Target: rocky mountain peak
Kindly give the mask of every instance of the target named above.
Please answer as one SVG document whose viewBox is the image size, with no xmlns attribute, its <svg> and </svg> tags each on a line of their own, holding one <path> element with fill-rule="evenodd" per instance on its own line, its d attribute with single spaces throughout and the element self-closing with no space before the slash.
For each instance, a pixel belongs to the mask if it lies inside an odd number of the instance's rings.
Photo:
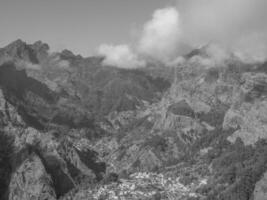
<svg viewBox="0 0 267 200">
<path fill-rule="evenodd" d="M 31 63 L 38 64 L 39 62 L 37 57 L 37 53 L 32 49 L 30 45 L 20 39 L 17 40 L 2 48 L 1 55 L 2 59 L 17 59 L 24 60 Z"/>
<path fill-rule="evenodd" d="M 48 44 L 47 43 L 43 43 L 43 42 L 39 40 L 40 41 L 37 41 L 31 45 L 33 49 L 37 50 L 35 51 L 40 51 L 47 52 L 50 48 Z"/>
<path fill-rule="evenodd" d="M 18 39 L 12 42 L 6 46 L 4 48 L 8 50 L 15 49 L 13 48 L 18 48 L 26 45 L 26 42 L 25 42 L 20 39 Z"/>
</svg>

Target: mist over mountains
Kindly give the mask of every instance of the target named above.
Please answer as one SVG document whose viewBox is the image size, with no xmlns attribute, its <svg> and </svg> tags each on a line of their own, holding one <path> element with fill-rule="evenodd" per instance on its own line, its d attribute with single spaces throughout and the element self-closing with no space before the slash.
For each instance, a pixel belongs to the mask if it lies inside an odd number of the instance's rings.
<svg viewBox="0 0 267 200">
<path fill-rule="evenodd" d="M 196 1 L 194 0 L 184 1 L 182 0 L 177 2 L 177 7 L 168 7 L 155 10 L 150 20 L 144 24 L 137 41 L 130 45 L 127 44 L 117 45 L 104 44 L 99 47 L 98 54 L 106 56 L 104 63 L 129 68 L 145 66 L 144 62 L 158 61 L 167 65 L 172 65 L 181 56 L 191 51 L 195 48 L 211 43 L 222 49 L 222 51 L 230 52 L 249 62 L 262 61 L 266 60 L 267 48 L 267 39 L 266 35 L 267 31 L 267 26 L 263 19 L 267 17 L 264 9 L 267 5 L 265 0 L 257 0 L 252 2 L 248 0 L 236 0 L 232 1 L 228 0 L 224 1 L 218 0 L 213 1 L 207 0 Z"/>
</svg>

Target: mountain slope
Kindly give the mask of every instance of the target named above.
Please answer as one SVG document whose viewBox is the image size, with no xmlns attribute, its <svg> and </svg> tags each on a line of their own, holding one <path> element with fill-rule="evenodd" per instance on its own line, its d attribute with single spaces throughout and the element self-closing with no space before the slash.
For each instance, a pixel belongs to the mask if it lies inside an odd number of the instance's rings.
<svg viewBox="0 0 267 200">
<path fill-rule="evenodd" d="M 49 53 L 49 46 L 39 41 L 31 45 L 18 40 L 0 50 L 0 134 L 12 149 L 11 155 L 2 159 L 7 160 L 7 182 L 2 185 L 3 199 L 29 199 L 29 195 L 36 199 L 131 199 L 182 199 L 231 200 L 264 199 L 267 195 L 264 189 L 267 161 L 266 157 L 267 149 L 266 141 L 267 85 L 266 63 L 247 64 L 230 54 L 223 60 L 217 61 L 209 52 L 209 45 L 184 56 L 182 64 L 172 67 L 149 66 L 138 69 L 121 69 L 110 66 L 103 66 L 101 57 L 84 58 L 67 50 L 57 53 Z M 26 179 L 23 174 L 28 174 Z"/>
</svg>

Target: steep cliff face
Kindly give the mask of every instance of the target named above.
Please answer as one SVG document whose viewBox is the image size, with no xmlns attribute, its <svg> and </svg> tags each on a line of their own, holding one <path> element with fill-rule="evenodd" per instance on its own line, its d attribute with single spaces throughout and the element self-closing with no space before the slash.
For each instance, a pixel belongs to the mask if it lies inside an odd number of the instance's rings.
<svg viewBox="0 0 267 200">
<path fill-rule="evenodd" d="M 101 177 L 105 170 L 105 164 L 98 159 L 97 153 L 90 149 L 89 143 L 88 139 L 77 136 L 67 136 L 68 133 L 63 137 L 61 130 L 51 129 L 46 131 L 42 128 L 33 125 L 26 120 L 24 122 L 24 116 L 19 113 L 19 109 L 8 101 L 1 90 L 0 110 L 2 122 L 1 125 L 1 134 L 7 134 L 7 138 L 3 137 L 6 141 L 0 141 L 7 145 L 11 154 L 9 160 L 10 172 L 5 169 L 6 176 L 8 181 L 8 173 L 13 174 L 9 186 L 9 199 L 28 199 L 32 198 L 39 199 L 52 199 L 52 196 L 56 198 L 63 195 L 75 187 L 79 182 L 79 177 L 82 176 L 86 177 L 93 182 L 97 177 Z M 31 118 L 38 120 L 36 115 Z M 12 138 L 10 143 L 8 138 Z M 25 175 L 28 178 L 25 181 Z M 42 182 L 43 178 L 46 182 Z"/>
<path fill-rule="evenodd" d="M 1 131 L 8 136 L 14 139 L 9 148 L 12 150 L 12 146 L 14 146 L 10 163 L 10 167 L 12 171 L 12 176 L 9 186 L 9 199 L 52 199 L 61 196 L 74 188 L 79 181 L 77 177 L 82 176 L 88 177 L 89 180 L 94 181 L 95 177 L 102 177 L 101 173 L 105 173 L 105 164 L 98 161 L 97 154 L 88 147 L 83 148 L 79 141 L 86 142 L 86 138 L 82 139 L 81 137 L 67 136 L 68 128 L 64 139 L 59 135 L 63 133 L 63 125 L 76 127 L 75 126 L 85 127 L 83 132 L 90 131 L 87 127 L 91 126 L 91 121 L 87 119 L 87 124 L 83 125 L 79 119 L 73 118 L 63 123 L 51 122 L 53 115 L 57 108 L 58 94 L 52 91 L 40 82 L 26 75 L 25 71 L 17 70 L 13 64 L 5 64 L 1 66 L 0 73 L 1 78 L 0 85 L 1 86 L 0 95 Z M 48 128 L 51 124 L 55 128 Z M 80 145 L 80 149 L 78 149 L 77 145 Z M 25 179 L 25 173 L 28 178 Z M 72 123 L 73 119 L 77 120 Z"/>
<path fill-rule="evenodd" d="M 91 58 L 85 59 L 66 51 L 52 54 L 48 53 L 49 47 L 41 42 L 29 45 L 19 40 L 0 50 L 0 59 L 2 64 L 0 68 L 0 99 L 1 131 L 13 140 L 11 144 L 14 148 L 10 160 L 10 172 L 6 171 L 8 177 L 12 176 L 10 183 L 8 184 L 10 177 L 6 179 L 7 183 L 3 185 L 3 194 L 9 191 L 9 199 L 51 199 L 61 197 L 78 186 L 82 182 L 92 183 L 102 180 L 105 176 L 107 164 L 102 161 L 97 150 L 93 148 L 92 143 L 102 137 L 105 132 L 98 124 L 105 114 L 114 111 L 118 112 L 130 110 L 134 110 L 138 107 L 144 106 L 145 102 L 152 102 L 159 98 L 161 93 L 169 86 L 169 82 L 163 78 L 155 79 L 144 72 L 119 70 L 115 68 L 108 69 L 100 66 L 101 58 Z M 24 174 L 28 174 L 26 180 Z"/>
<path fill-rule="evenodd" d="M 266 102 L 267 88 L 266 63 L 245 64 L 231 54 L 225 60 L 215 63 L 211 62 L 213 58 L 205 52 L 208 46 L 197 50 L 184 57 L 184 62 L 174 67 L 148 67 L 140 69 L 128 70 L 102 66 L 102 58 L 96 57 L 84 58 L 67 50 L 57 53 L 48 53 L 49 46 L 39 41 L 30 46 L 19 40 L 0 50 L 0 98 L 0 130 L 7 145 L 12 147 L 12 154 L 2 158 L 8 161 L 4 169 L 8 172 L 5 181 L 1 188 L 6 199 L 113 199 L 119 198 L 126 199 L 210 199 L 235 200 L 264 199 L 266 195 L 263 187 L 267 168 L 267 147 L 266 142 L 267 106 Z"/>
<path fill-rule="evenodd" d="M 28 157 L 15 171 L 12 176 L 9 187 L 10 187 L 9 196 L 9 200 L 21 199 L 25 200 L 32 199 L 43 199 L 41 200 L 49 199 L 53 200 L 56 199 L 55 191 L 52 186 L 52 182 L 51 178 L 47 173 L 43 164 L 39 157 L 33 154 L 28 156 Z"/>
<path fill-rule="evenodd" d="M 266 173 L 265 173 L 260 181 L 257 182 L 255 186 L 254 195 L 254 200 L 262 200 L 266 199 L 267 195 L 266 181 L 267 181 L 266 177 Z"/>
</svg>

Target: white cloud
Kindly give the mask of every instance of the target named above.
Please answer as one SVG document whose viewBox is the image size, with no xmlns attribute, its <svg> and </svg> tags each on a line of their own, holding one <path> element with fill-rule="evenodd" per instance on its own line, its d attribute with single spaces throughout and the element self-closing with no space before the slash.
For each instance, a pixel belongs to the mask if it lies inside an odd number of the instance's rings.
<svg viewBox="0 0 267 200">
<path fill-rule="evenodd" d="M 231 55 L 228 51 L 233 53 L 247 62 L 262 61 L 267 58 L 267 24 L 265 20 L 267 17 L 266 6 L 267 8 L 267 0 L 177 0 L 177 7 L 169 7 L 155 10 L 150 21 L 144 24 L 143 28 L 140 32 L 140 38 L 132 45 L 119 45 L 115 46 L 111 45 L 101 45 L 98 50 L 98 53 L 105 56 L 104 64 L 127 68 L 132 68 L 145 66 L 145 61 L 159 61 L 167 65 L 174 65 L 182 62 L 180 56 L 189 51 L 189 47 L 196 47 L 214 43 L 221 48 L 212 46 L 207 50 L 210 58 L 202 63 L 209 65 L 215 65 L 227 59 L 226 57 Z"/>
<path fill-rule="evenodd" d="M 263 62 L 266 60 L 267 54 L 267 33 L 262 32 L 260 33 L 256 33 L 256 32 L 253 34 L 247 35 L 243 37 L 236 41 L 234 52 L 235 50 L 235 55 L 241 59 L 242 61 L 250 63 L 251 62 Z"/>
<path fill-rule="evenodd" d="M 108 65 L 115 66 L 122 68 L 132 68 L 143 67 L 145 64 L 145 62 L 139 59 L 137 55 L 133 53 L 133 52 L 128 45 L 119 45 L 115 46 L 113 45 L 109 45 L 103 44 L 105 45 L 101 45 L 98 50 L 98 54 L 105 56 L 105 58 L 103 62 L 104 65 Z"/>
<path fill-rule="evenodd" d="M 138 46 L 138 50 L 141 54 L 152 58 L 158 60 L 165 62 L 170 62 L 177 54 L 179 46 L 181 34 L 180 21 L 179 14 L 176 8 L 172 7 L 167 8 L 159 9 L 154 12 L 152 19 L 145 24 L 143 30 Z"/>
<path fill-rule="evenodd" d="M 267 14 L 266 10 L 267 4 L 267 0 L 190 0 L 178 0 L 177 6 L 179 10 L 181 17 L 183 33 L 184 33 L 182 39 L 187 43 L 196 46 L 206 44 L 211 42 L 213 43 L 217 43 L 232 51 L 237 52 L 241 55 L 246 54 L 254 58 L 262 58 L 264 54 L 266 59 L 267 51 L 266 52 L 267 43 L 267 23 L 263 20 L 267 18 Z"/>
<path fill-rule="evenodd" d="M 62 60 L 57 63 L 57 64 L 59 68 L 68 69 L 70 66 L 69 62 L 66 60 Z"/>
<path fill-rule="evenodd" d="M 42 67 L 40 65 L 31 63 L 27 61 L 22 60 L 18 60 L 16 61 L 15 61 L 17 66 L 27 69 L 34 70 L 41 70 Z"/>
<path fill-rule="evenodd" d="M 104 44 L 99 47 L 98 52 L 101 55 L 106 56 L 103 64 L 108 65 L 112 65 L 123 68 L 132 68 L 141 67 L 145 66 L 145 60 L 150 59 L 162 62 L 166 64 L 170 63 L 172 59 L 176 58 L 181 44 L 180 41 L 180 36 L 181 34 L 179 24 L 179 14 L 175 7 L 169 7 L 167 8 L 159 9 L 155 11 L 153 15 L 151 20 L 145 23 L 139 39 L 134 46 L 137 47 L 135 51 L 128 45 L 116 45 L 118 46 Z"/>
<path fill-rule="evenodd" d="M 52 54 L 50 56 L 54 58 L 50 61 L 50 60 L 48 61 L 52 63 L 49 63 L 49 65 L 56 66 L 63 69 L 69 69 L 70 67 L 70 65 L 69 61 L 61 59 L 59 55 L 56 55 L 56 56 Z"/>
</svg>

